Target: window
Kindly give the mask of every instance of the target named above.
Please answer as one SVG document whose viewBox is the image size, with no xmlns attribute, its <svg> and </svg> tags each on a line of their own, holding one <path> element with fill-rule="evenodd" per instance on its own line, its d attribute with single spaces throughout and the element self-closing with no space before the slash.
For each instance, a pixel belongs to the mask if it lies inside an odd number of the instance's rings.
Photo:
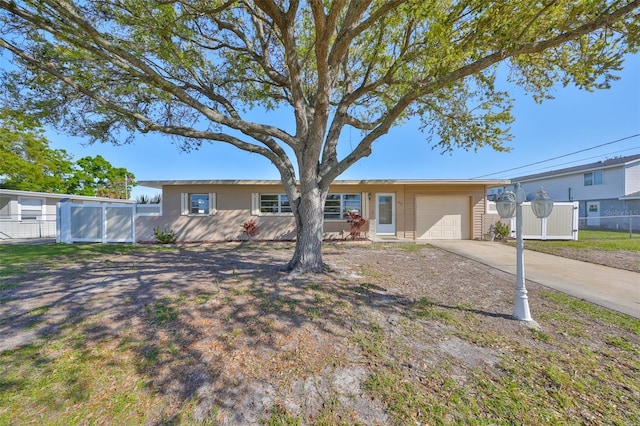
<svg viewBox="0 0 640 426">
<path fill-rule="evenodd" d="M 589 172 L 584 174 L 584 185 L 587 186 L 598 185 L 602 185 L 603 183 L 603 177 L 604 173 L 603 170 L 597 170 L 599 171 Z"/>
<path fill-rule="evenodd" d="M 42 199 L 21 198 L 19 199 L 20 209 L 20 220 L 35 220 L 42 219 Z"/>
<path fill-rule="evenodd" d="M 330 220 L 337 220 L 344 219 L 346 214 L 352 211 L 362 212 L 361 194 L 328 194 L 327 197 L 324 208 L 324 218 Z"/>
<path fill-rule="evenodd" d="M 0 196 L 0 218 L 10 218 L 11 216 L 11 201 L 10 197 Z"/>
<path fill-rule="evenodd" d="M 202 216 L 216 215 L 216 193 L 181 193 L 181 215 Z"/>
<path fill-rule="evenodd" d="M 190 214 L 201 215 L 209 215 L 209 194 L 189 194 L 189 203 L 190 207 L 189 212 Z"/>
<path fill-rule="evenodd" d="M 324 218 L 330 220 L 343 220 L 348 212 L 355 211 L 362 212 L 362 197 L 360 193 L 354 194 L 328 194 L 324 208 Z M 254 193 L 252 196 L 252 215 L 267 215 L 292 214 L 292 209 L 290 203 L 286 194 L 262 194 Z"/>
<path fill-rule="evenodd" d="M 273 214 L 292 213 L 291 205 L 286 194 L 260 194 L 259 208 L 260 214 Z"/>
</svg>

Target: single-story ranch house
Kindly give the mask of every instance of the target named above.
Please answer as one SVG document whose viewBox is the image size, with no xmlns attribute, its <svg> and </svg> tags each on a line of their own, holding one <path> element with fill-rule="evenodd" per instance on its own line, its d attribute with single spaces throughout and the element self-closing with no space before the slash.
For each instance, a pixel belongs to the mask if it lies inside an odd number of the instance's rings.
<svg viewBox="0 0 640 426">
<path fill-rule="evenodd" d="M 510 184 L 510 180 L 341 180 L 331 185 L 325 206 L 324 238 L 329 239 L 344 239 L 350 234 L 346 213 L 356 210 L 369 221 L 364 230 L 368 238 L 421 240 L 436 239 L 481 239 L 497 216 L 486 212 L 486 195 L 488 188 Z M 242 224 L 253 219 L 258 229 L 257 240 L 290 240 L 295 238 L 295 222 L 281 181 L 271 180 L 169 180 L 163 181 L 139 181 L 138 185 L 162 190 L 162 215 L 138 217 L 136 221 L 136 240 L 141 241 L 154 241 L 154 228 L 173 231 L 179 241 L 228 241 L 244 239 Z"/>
</svg>

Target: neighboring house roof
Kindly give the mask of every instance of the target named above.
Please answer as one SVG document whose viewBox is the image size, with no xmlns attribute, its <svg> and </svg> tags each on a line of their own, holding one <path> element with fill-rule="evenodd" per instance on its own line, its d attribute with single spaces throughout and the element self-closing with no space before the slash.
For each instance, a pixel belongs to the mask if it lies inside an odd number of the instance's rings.
<svg viewBox="0 0 640 426">
<path fill-rule="evenodd" d="M 0 189 L 0 194 L 23 196 L 27 197 L 56 198 L 61 200 L 67 198 L 75 200 L 114 203 L 135 203 L 135 200 L 128 200 L 100 197 L 87 196 L 71 194 L 62 194 L 42 192 L 38 192 L 19 190 Z"/>
<path fill-rule="evenodd" d="M 512 178 L 511 181 L 516 182 L 523 182 L 570 174 L 592 170 L 622 166 L 636 161 L 640 161 L 640 154 L 636 154 L 628 156 L 613 158 L 587 164 L 561 169 L 535 174 Z"/>
<path fill-rule="evenodd" d="M 619 198 L 621 200 L 640 200 L 640 191 L 638 191 L 624 196 Z"/>
<path fill-rule="evenodd" d="M 380 185 L 384 184 L 401 185 L 425 185 L 429 184 L 446 185 L 452 185 L 469 184 L 497 186 L 510 184 L 511 180 L 499 179 L 488 180 L 458 179 L 439 179 L 409 180 L 385 179 L 375 180 L 337 180 L 332 183 L 334 185 Z M 142 186 L 161 189 L 164 186 L 189 185 L 280 185 L 283 183 L 279 180 L 162 180 L 154 181 L 138 180 L 137 185 Z"/>
</svg>

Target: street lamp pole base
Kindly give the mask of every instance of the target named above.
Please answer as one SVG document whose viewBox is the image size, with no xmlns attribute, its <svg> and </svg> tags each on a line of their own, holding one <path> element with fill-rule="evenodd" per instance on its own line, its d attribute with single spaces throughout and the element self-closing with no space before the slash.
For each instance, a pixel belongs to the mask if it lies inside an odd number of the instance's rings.
<svg viewBox="0 0 640 426">
<path fill-rule="evenodd" d="M 526 290 L 524 290 L 524 294 L 517 294 L 514 309 L 513 317 L 518 320 L 525 321 L 533 321 L 533 318 L 531 316 L 528 303 L 528 298 L 526 294 Z"/>
</svg>

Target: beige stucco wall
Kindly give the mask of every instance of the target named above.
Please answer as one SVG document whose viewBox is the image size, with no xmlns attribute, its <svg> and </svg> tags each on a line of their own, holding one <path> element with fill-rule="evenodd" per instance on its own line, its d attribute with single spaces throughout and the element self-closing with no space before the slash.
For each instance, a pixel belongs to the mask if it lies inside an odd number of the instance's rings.
<svg viewBox="0 0 640 426">
<path fill-rule="evenodd" d="M 179 241 L 226 241 L 244 239 L 241 224 L 246 221 L 252 219 L 257 223 L 259 233 L 254 239 L 265 240 L 289 240 L 295 238 L 295 225 L 293 216 L 251 216 L 251 193 L 285 193 L 281 185 L 260 185 L 236 183 L 223 185 L 172 185 L 163 187 L 163 199 L 162 216 L 152 217 L 139 216 L 136 221 L 136 233 L 138 241 L 154 241 L 153 229 L 157 227 L 174 231 Z M 330 193 L 363 193 L 364 215 L 370 223 L 375 221 L 375 193 L 394 193 L 396 197 L 396 234 L 398 238 L 415 239 L 416 213 L 415 198 L 420 195 L 463 195 L 469 197 L 470 221 L 468 239 L 482 238 L 486 185 L 480 184 L 441 185 L 435 184 L 421 185 L 392 183 L 388 184 L 336 184 L 331 186 Z M 207 217 L 181 215 L 181 193 L 216 193 L 216 214 Z M 349 233 L 349 225 L 345 219 L 337 221 L 324 221 L 325 238 L 345 238 Z M 369 226 L 364 229 L 368 236 Z"/>
</svg>

